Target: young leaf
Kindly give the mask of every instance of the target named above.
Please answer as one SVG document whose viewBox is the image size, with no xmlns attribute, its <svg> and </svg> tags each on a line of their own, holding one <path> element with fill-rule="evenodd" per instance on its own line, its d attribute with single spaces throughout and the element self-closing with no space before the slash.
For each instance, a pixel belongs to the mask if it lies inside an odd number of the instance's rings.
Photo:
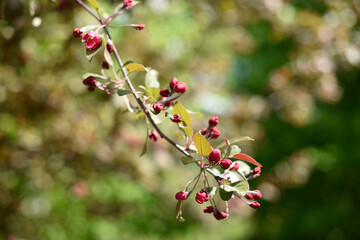
<svg viewBox="0 0 360 240">
<path fill-rule="evenodd" d="M 123 63 L 123 67 L 124 67 L 131 63 L 135 63 L 133 61 L 129 60 L 130 61 L 125 61 L 127 62 Z"/>
<path fill-rule="evenodd" d="M 241 152 L 241 149 L 236 145 L 231 145 L 230 148 L 230 152 L 229 156 L 232 157 L 232 156 Z"/>
<path fill-rule="evenodd" d="M 181 222 L 184 222 L 185 220 L 182 216 L 182 204 L 183 200 L 179 200 L 177 203 L 176 208 L 176 219 Z"/>
<path fill-rule="evenodd" d="M 262 165 L 260 164 L 254 159 L 248 155 L 246 154 L 238 153 L 240 154 L 236 154 L 232 157 L 243 161 L 245 161 L 251 163 L 257 166 L 262 167 Z"/>
<path fill-rule="evenodd" d="M 243 180 L 242 180 L 229 185 L 228 184 L 224 184 L 222 185 L 225 191 L 230 192 L 234 192 L 239 196 L 244 196 L 249 189 L 249 185 L 247 181 Z"/>
<path fill-rule="evenodd" d="M 86 73 L 81 77 L 84 79 L 85 79 L 90 76 L 94 76 L 93 77 L 105 80 L 108 80 L 108 78 L 102 75 L 94 73 Z"/>
<path fill-rule="evenodd" d="M 118 89 L 118 92 L 117 92 L 119 96 L 128 95 L 126 94 L 131 94 L 132 93 L 131 90 L 122 89 Z"/>
<path fill-rule="evenodd" d="M 200 159 L 196 159 L 187 157 L 181 157 L 181 160 L 184 165 L 185 165 L 199 161 L 202 161 Z"/>
<path fill-rule="evenodd" d="M 165 118 L 165 111 L 161 111 L 161 112 L 155 115 L 156 114 L 154 114 L 150 111 L 149 110 L 152 120 L 153 118 L 154 123 L 157 124 L 161 123 Z"/>
<path fill-rule="evenodd" d="M 203 118 L 203 114 L 199 112 L 193 112 L 187 109 L 187 112 L 190 114 L 192 114 L 196 116 L 201 119 Z"/>
<path fill-rule="evenodd" d="M 85 26 L 80 29 L 81 32 L 84 33 L 88 32 L 89 31 L 98 27 L 100 27 L 100 25 L 87 25 L 89 26 Z"/>
<path fill-rule="evenodd" d="M 227 201 L 230 200 L 233 194 L 233 192 L 231 191 L 229 192 L 224 190 L 224 185 L 221 185 L 219 191 L 220 196 L 223 201 Z"/>
<path fill-rule="evenodd" d="M 99 5 L 97 1 L 95 0 L 87 0 L 95 9 L 99 9 Z"/>
<path fill-rule="evenodd" d="M 177 125 L 182 129 L 187 137 L 192 137 L 193 135 L 193 129 L 189 126 L 182 126 L 181 124 Z"/>
<path fill-rule="evenodd" d="M 239 142 L 248 141 L 253 141 L 255 140 L 247 136 L 244 137 L 236 138 L 229 140 L 231 144 L 234 144 Z M 223 143 L 219 145 L 215 148 L 221 149 L 225 147 L 226 147 L 226 143 Z"/>
<path fill-rule="evenodd" d="M 157 71 L 152 69 L 153 70 L 148 71 L 145 77 L 145 86 L 148 88 L 160 88 L 160 84 L 158 80 L 158 73 Z"/>
<path fill-rule="evenodd" d="M 148 72 L 149 70 L 150 69 L 146 68 L 141 64 L 133 63 L 131 63 L 126 66 L 126 67 L 128 71 L 128 74 L 135 72 L 144 71 Z"/>
<path fill-rule="evenodd" d="M 185 122 L 186 126 L 191 126 L 191 118 L 189 114 L 185 108 L 183 107 L 181 103 L 177 102 L 173 107 L 174 116 L 176 114 L 180 115 L 183 122 Z M 183 125 L 182 122 L 181 124 Z"/>
<path fill-rule="evenodd" d="M 198 131 L 194 136 L 194 143 L 197 150 L 199 154 L 203 156 L 207 156 L 211 153 L 212 149 L 212 148 L 210 144 L 206 139 L 204 136 L 202 136 Z"/>
</svg>

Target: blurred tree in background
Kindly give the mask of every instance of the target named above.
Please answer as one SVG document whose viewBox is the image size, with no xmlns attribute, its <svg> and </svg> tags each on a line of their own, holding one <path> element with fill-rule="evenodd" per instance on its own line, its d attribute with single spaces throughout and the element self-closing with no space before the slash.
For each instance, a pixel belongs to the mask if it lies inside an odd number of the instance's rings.
<svg viewBox="0 0 360 240">
<path fill-rule="evenodd" d="M 86 72 L 98 72 L 102 58 L 97 56 L 89 65 L 80 41 L 72 37 L 73 28 L 95 23 L 91 16 L 70 0 L 1 0 L 0 41 L 0 239 L 270 239 L 360 239 L 357 208 L 359 200 L 360 110 L 357 106 L 360 102 L 360 68 L 360 0 L 231 0 L 213 1 L 147 0 L 116 20 L 118 24 L 145 23 L 147 28 L 140 32 L 130 29 L 113 30 L 112 35 L 123 59 L 142 63 L 159 71 L 163 85 L 175 76 L 189 85 L 189 96 L 184 103 L 191 109 L 204 112 L 207 116 L 220 115 L 220 128 L 224 136 L 250 135 L 256 143 L 242 145 L 243 152 L 251 154 L 264 165 L 262 177 L 253 181 L 263 193 L 262 207 L 255 211 L 239 201 L 230 201 L 232 217 L 220 222 L 203 215 L 200 205 L 185 204 L 186 223 L 180 223 L 175 219 L 174 208 L 176 201 L 173 196 L 193 173 L 178 161 L 180 154 L 164 141 L 151 144 L 146 155 L 139 158 L 146 136 L 146 124 L 127 112 L 122 98 L 106 95 L 98 90 L 89 94 L 80 77 Z M 122 1 L 103 1 L 102 6 L 106 12 Z M 138 72 L 133 80 L 140 85 L 144 80 L 144 75 Z M 194 123 L 199 130 L 206 122 L 207 117 Z M 171 127 L 165 122 L 162 127 L 171 135 Z"/>
</svg>

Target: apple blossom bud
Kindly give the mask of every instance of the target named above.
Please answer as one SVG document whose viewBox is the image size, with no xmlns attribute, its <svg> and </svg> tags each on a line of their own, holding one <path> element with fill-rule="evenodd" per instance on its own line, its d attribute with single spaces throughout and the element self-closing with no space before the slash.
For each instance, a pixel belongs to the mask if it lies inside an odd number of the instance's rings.
<svg viewBox="0 0 360 240">
<path fill-rule="evenodd" d="M 229 168 L 232 163 L 233 162 L 229 159 L 222 159 L 220 162 L 221 169 L 222 168 L 225 170 Z"/>
<path fill-rule="evenodd" d="M 259 167 L 257 167 L 253 169 L 251 173 L 251 178 L 254 178 L 260 176 L 261 170 L 261 168 Z"/>
<path fill-rule="evenodd" d="M 262 197 L 262 193 L 258 190 L 254 190 L 253 193 L 253 198 L 256 200 L 260 199 Z"/>
<path fill-rule="evenodd" d="M 130 6 L 131 8 L 133 4 L 133 0 L 124 0 L 123 3 L 124 3 L 124 7 L 130 8 Z"/>
<path fill-rule="evenodd" d="M 92 76 L 91 76 L 87 77 L 87 78 L 83 80 L 83 84 L 89 86 L 88 88 L 88 92 L 89 91 L 91 92 L 95 90 L 97 81 L 96 82 L 96 78 Z"/>
<path fill-rule="evenodd" d="M 182 122 L 181 116 L 177 114 L 173 115 L 173 117 L 171 118 L 171 122 L 172 121 L 177 123 Z"/>
<path fill-rule="evenodd" d="M 209 197 L 206 192 L 197 192 L 195 198 L 196 202 L 198 202 L 200 204 L 209 200 Z"/>
<path fill-rule="evenodd" d="M 213 149 L 211 153 L 210 153 L 208 158 L 210 162 L 214 162 L 216 163 L 220 161 L 221 157 L 221 151 L 218 149 Z"/>
<path fill-rule="evenodd" d="M 210 118 L 209 123 L 209 127 L 214 127 L 218 124 L 219 120 L 219 117 L 218 116 L 214 116 Z"/>
<path fill-rule="evenodd" d="M 249 206 L 253 208 L 254 209 L 256 209 L 260 207 L 260 204 L 257 202 L 252 202 Z"/>
<path fill-rule="evenodd" d="M 171 80 L 169 84 L 170 89 L 173 90 L 174 88 L 178 83 L 178 79 L 175 77 L 172 79 Z"/>
<path fill-rule="evenodd" d="M 111 53 L 113 52 L 114 48 L 113 44 L 109 43 L 107 43 L 106 46 L 108 52 Z"/>
<path fill-rule="evenodd" d="M 145 28 L 145 24 L 140 24 L 138 25 L 133 25 L 133 28 L 137 30 L 141 30 Z"/>
<path fill-rule="evenodd" d="M 101 64 L 102 68 L 107 69 L 109 69 L 109 66 L 108 62 L 104 61 L 102 61 Z"/>
<path fill-rule="evenodd" d="M 217 130 L 213 130 L 211 133 L 211 138 L 214 139 L 218 138 L 220 135 L 220 131 L 216 129 Z"/>
<path fill-rule="evenodd" d="M 170 93 L 168 89 L 166 88 L 164 88 L 160 90 L 160 95 L 164 97 L 168 97 Z"/>
<path fill-rule="evenodd" d="M 163 110 L 163 105 L 160 103 L 157 103 L 153 104 L 153 107 L 154 111 L 158 113 L 161 112 L 162 108 Z"/>
<path fill-rule="evenodd" d="M 205 213 L 212 213 L 214 210 L 212 206 L 210 206 L 206 207 L 203 211 Z"/>
<path fill-rule="evenodd" d="M 94 50 L 98 48 L 100 45 L 100 38 L 98 34 L 93 31 L 89 31 L 91 32 L 87 32 L 82 38 L 82 42 L 85 42 L 85 45 L 86 49 L 90 50 Z"/>
<path fill-rule="evenodd" d="M 214 211 L 213 212 L 214 217 L 218 220 L 221 220 L 222 218 L 221 212 L 215 207 Z"/>
<path fill-rule="evenodd" d="M 78 38 L 82 36 L 82 33 L 80 29 L 79 28 L 75 28 L 73 32 L 73 36 L 76 38 Z"/>
<path fill-rule="evenodd" d="M 245 195 L 245 198 L 249 200 L 252 200 L 253 199 L 253 195 L 249 192 L 248 191 Z"/>
<path fill-rule="evenodd" d="M 175 198 L 178 200 L 184 200 L 188 197 L 189 193 L 184 191 L 179 191 L 181 192 L 176 193 Z"/>
<path fill-rule="evenodd" d="M 150 131 L 149 134 L 149 139 L 153 140 L 155 143 L 157 141 L 158 135 L 155 131 Z"/>
<path fill-rule="evenodd" d="M 221 212 L 220 215 L 220 219 L 224 219 L 228 217 L 228 213 L 224 212 Z"/>
<path fill-rule="evenodd" d="M 206 135 L 208 131 L 207 128 L 205 128 L 200 131 L 202 135 Z"/>
<path fill-rule="evenodd" d="M 229 170 L 238 170 L 240 166 L 239 163 L 236 162 L 232 168 Z"/>
<path fill-rule="evenodd" d="M 174 88 L 175 92 L 180 93 L 185 93 L 187 88 L 187 87 L 186 83 L 182 82 L 178 82 Z"/>
</svg>

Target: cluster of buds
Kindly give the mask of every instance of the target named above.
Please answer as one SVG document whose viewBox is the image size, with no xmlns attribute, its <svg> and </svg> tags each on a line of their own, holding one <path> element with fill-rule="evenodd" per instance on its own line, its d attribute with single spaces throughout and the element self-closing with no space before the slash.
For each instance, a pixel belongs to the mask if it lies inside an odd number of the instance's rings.
<svg viewBox="0 0 360 240">
<path fill-rule="evenodd" d="M 220 129 L 219 131 L 216 127 L 219 121 L 219 117 L 217 116 L 212 116 L 209 121 L 208 128 L 204 128 L 201 130 L 201 134 L 206 137 L 208 138 L 215 139 L 219 137 L 220 135 Z"/>
<path fill-rule="evenodd" d="M 88 91 L 94 91 L 97 85 L 97 82 L 95 77 L 91 76 L 87 77 L 87 78 L 83 80 L 83 84 L 87 86 L 88 86 Z"/>
</svg>

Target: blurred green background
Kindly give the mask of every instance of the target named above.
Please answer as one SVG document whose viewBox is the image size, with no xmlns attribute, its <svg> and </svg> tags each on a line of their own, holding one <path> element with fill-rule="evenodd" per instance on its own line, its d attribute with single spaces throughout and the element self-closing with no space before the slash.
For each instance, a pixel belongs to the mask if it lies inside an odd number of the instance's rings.
<svg viewBox="0 0 360 240">
<path fill-rule="evenodd" d="M 221 136 L 229 138 L 247 135 L 257 140 L 253 143 L 240 144 L 244 153 L 252 155 L 263 165 L 262 176 L 250 182 L 252 189 L 259 189 L 264 193 L 260 208 L 255 211 L 238 200 L 230 202 L 230 218 L 220 221 L 202 213 L 202 207 L 190 198 L 184 206 L 185 224 L 175 220 L 175 195 L 197 171 L 195 167 L 181 165 L 179 153 L 164 141 L 151 142 L 146 155 L 139 158 L 146 136 L 146 124 L 127 111 L 122 98 L 108 95 L 98 90 L 89 94 L 80 77 L 86 72 L 99 72 L 103 56 L 99 55 L 91 63 L 87 62 L 83 43 L 71 35 L 74 28 L 97 23 L 72 0 L 1 0 L 0 44 L 0 239 L 100 239 L 319 239 L 360 239 L 359 219 L 360 115 L 360 27 L 359 23 L 360 0 L 198 0 L 148 0 L 117 19 L 115 24 L 146 23 L 146 28 L 141 31 L 130 29 L 111 29 L 112 35 L 124 61 L 132 60 L 157 70 L 163 87 L 175 76 L 188 84 L 188 93 L 181 101 L 187 108 L 205 113 L 204 119 L 194 119 L 194 130 L 202 129 L 210 116 L 219 115 Z M 103 9 L 108 12 L 121 1 L 104 1 L 99 1 Z M 136 85 L 143 84 L 144 73 L 135 73 L 132 79 Z M 165 122 L 162 126 L 174 140 L 170 122 Z"/>
</svg>

